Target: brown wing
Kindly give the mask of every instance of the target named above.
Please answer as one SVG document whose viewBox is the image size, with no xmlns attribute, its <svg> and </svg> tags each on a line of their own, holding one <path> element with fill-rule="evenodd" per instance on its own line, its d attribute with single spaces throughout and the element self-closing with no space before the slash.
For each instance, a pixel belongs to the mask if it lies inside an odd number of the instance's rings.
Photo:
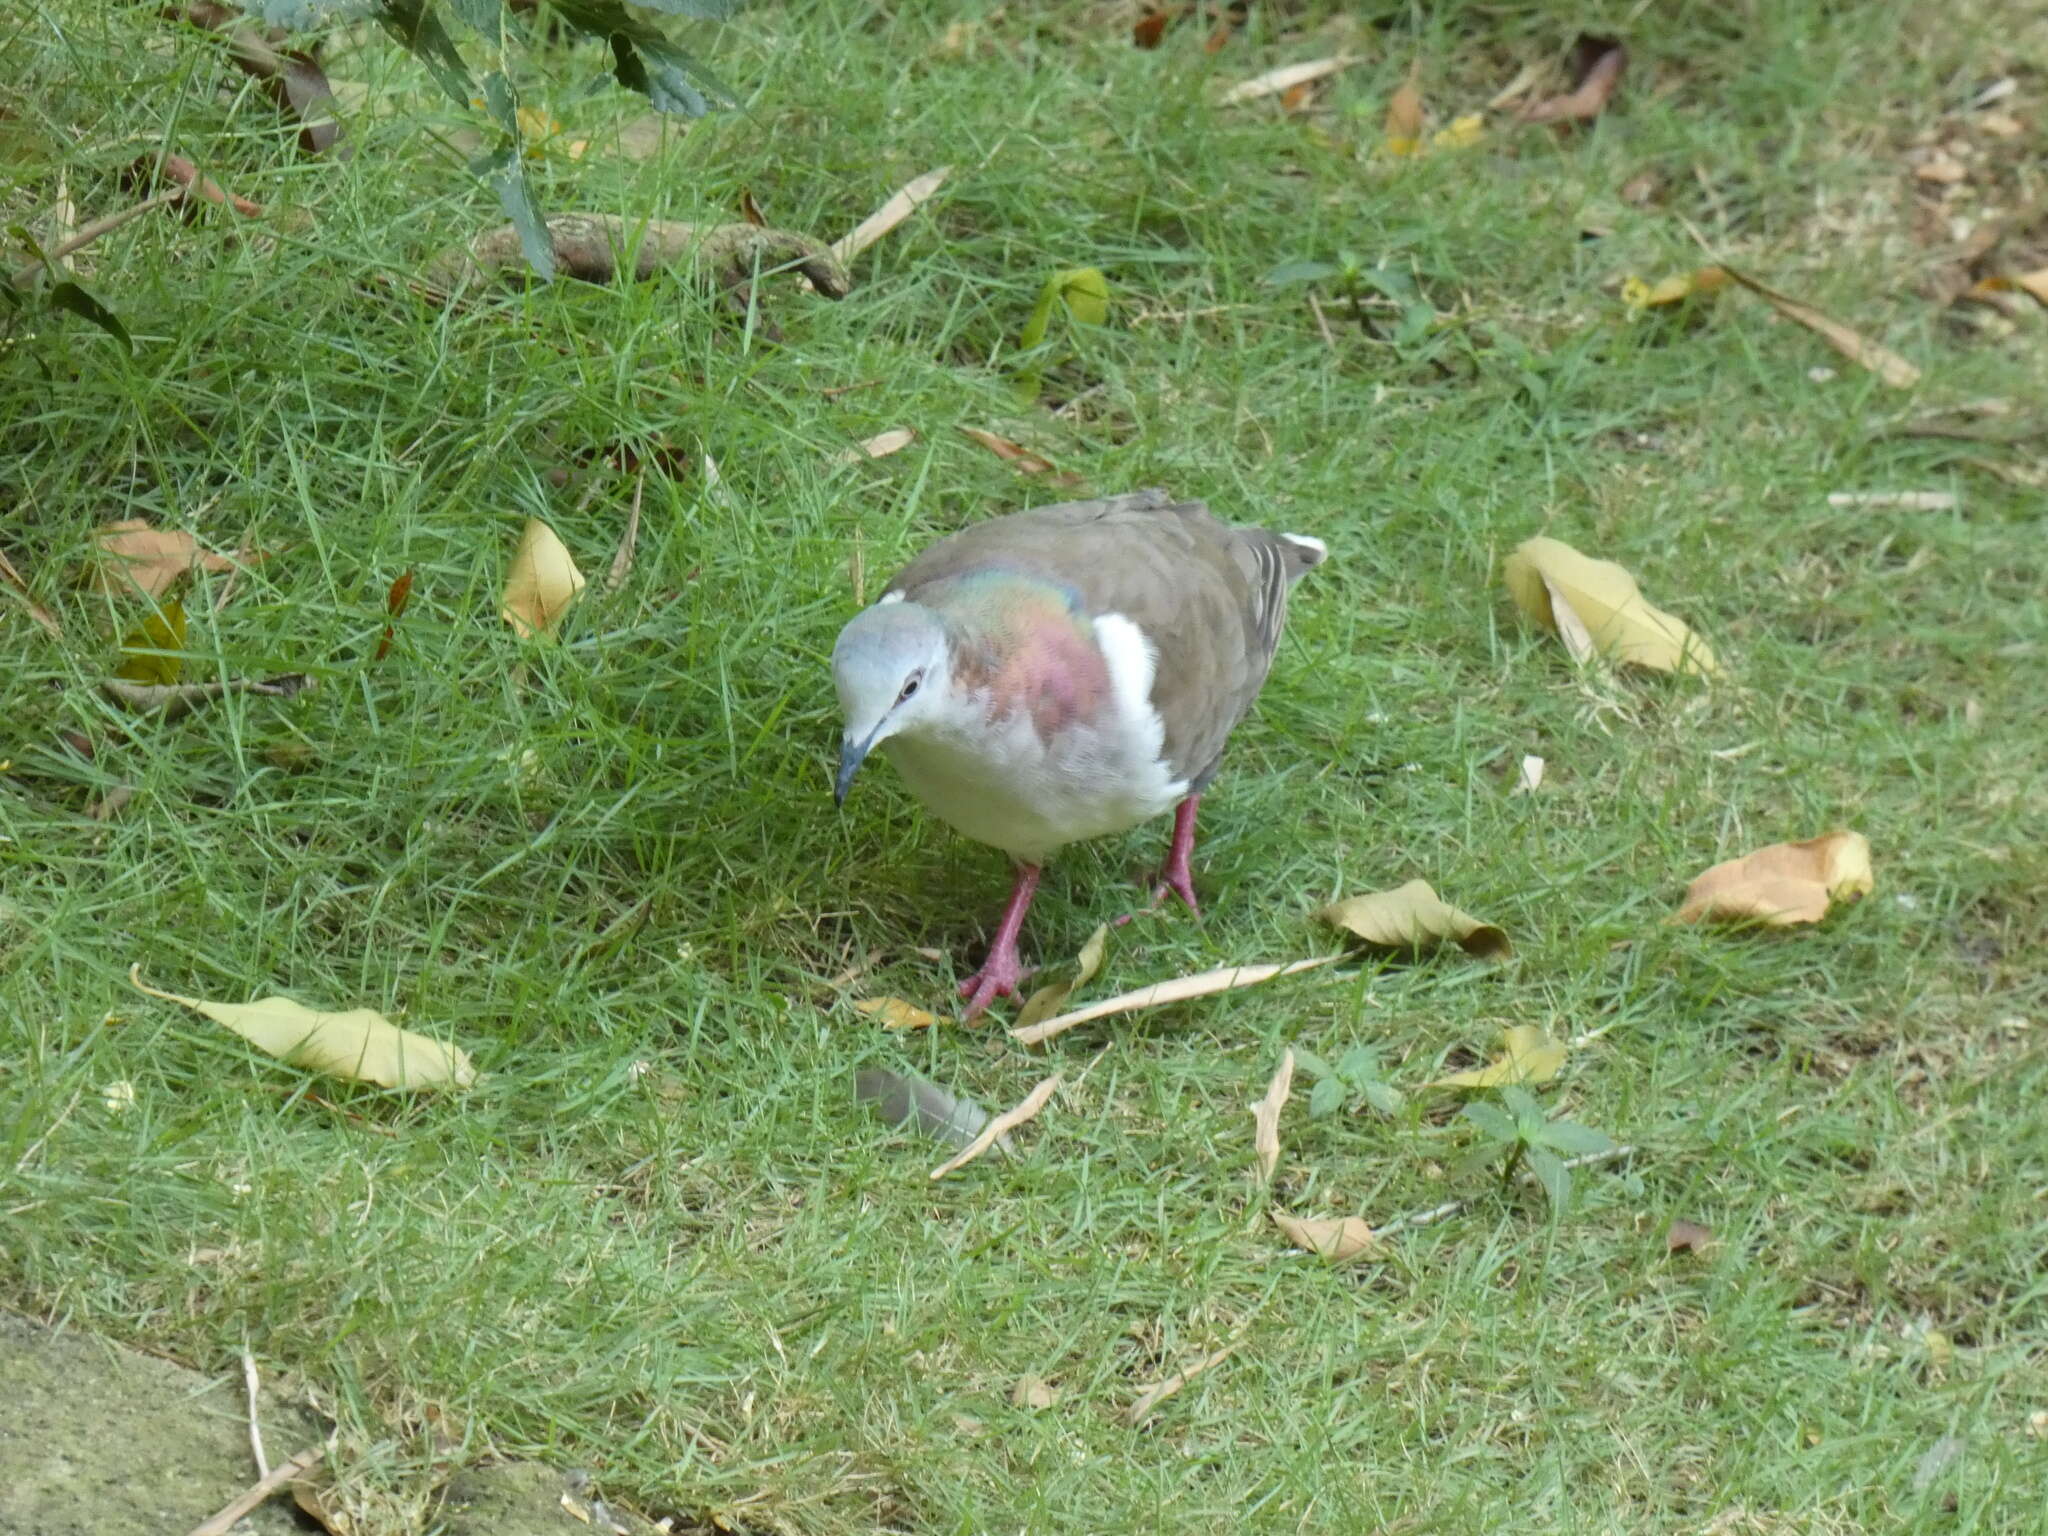
<svg viewBox="0 0 2048 1536">
<path fill-rule="evenodd" d="M 1065 586 L 1089 618 L 1113 612 L 1131 619 L 1159 650 L 1151 702 L 1165 723 L 1165 754 L 1175 773 L 1200 789 L 1214 773 L 1230 732 L 1249 710 L 1265 680 L 1283 624 L 1288 586 L 1320 558 L 1320 552 L 1265 530 L 1224 525 L 1199 501 L 1177 502 L 1156 488 L 1105 499 L 1051 505 L 973 525 L 926 549 L 889 584 L 911 598 L 963 576 L 995 570 Z"/>
</svg>

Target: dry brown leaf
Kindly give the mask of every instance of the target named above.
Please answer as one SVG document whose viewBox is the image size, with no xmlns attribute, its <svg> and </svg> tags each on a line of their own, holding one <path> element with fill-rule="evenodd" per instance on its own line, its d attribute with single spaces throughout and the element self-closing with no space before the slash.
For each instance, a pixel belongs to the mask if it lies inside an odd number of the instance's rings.
<svg viewBox="0 0 2048 1536">
<path fill-rule="evenodd" d="M 1145 50 L 1157 49 L 1160 45 L 1166 28 L 1185 11 L 1186 6 L 1163 6 L 1154 9 L 1139 18 L 1132 26 L 1132 39 L 1135 47 Z"/>
<path fill-rule="evenodd" d="M 203 175 L 194 161 L 176 154 L 165 154 L 160 157 L 143 156 L 130 167 L 131 179 L 142 184 L 161 173 L 162 178 L 184 188 L 189 196 L 231 208 L 244 217 L 262 217 L 265 211 L 261 204 L 227 191 L 211 178 Z"/>
<path fill-rule="evenodd" d="M 1051 483 L 1074 487 L 1082 483 L 1080 476 L 1071 472 L 1059 471 L 1051 461 L 998 434 L 978 428 L 959 427 L 960 432 L 1011 464 L 1020 474 L 1046 474 Z"/>
<path fill-rule="evenodd" d="M 933 1027 L 938 1021 L 936 1016 L 897 997 L 882 996 L 854 1001 L 853 1005 L 856 1011 L 877 1020 L 886 1028 L 896 1030 L 911 1030 Z"/>
<path fill-rule="evenodd" d="M 1667 1234 L 1667 1253 L 1686 1251 L 1696 1254 L 1704 1254 L 1712 1241 L 1712 1232 L 1704 1226 L 1685 1219 L 1674 1219 Z"/>
<path fill-rule="evenodd" d="M 1819 922 L 1827 913 L 1832 899 L 1852 900 L 1869 893 L 1874 884 L 1870 845 L 1861 833 L 1840 830 L 1804 842 L 1775 844 L 1711 867 L 1693 881 L 1673 922 L 1758 922 L 1772 927 Z"/>
<path fill-rule="evenodd" d="M 17 592 L 29 616 L 53 638 L 61 640 L 63 633 L 61 625 L 51 612 L 33 600 L 27 582 L 2 552 L 0 552 L 0 580 Z"/>
<path fill-rule="evenodd" d="M 528 518 L 509 569 L 501 601 L 501 615 L 522 638 L 552 633 L 587 582 L 554 530 L 539 518 Z"/>
<path fill-rule="evenodd" d="M 1951 154 L 1944 150 L 1937 149 L 1926 159 L 1913 167 L 1913 174 L 1918 180 L 1941 185 L 1954 185 L 1967 179 L 1969 174 L 1967 168 Z"/>
<path fill-rule="evenodd" d="M 1161 1403 L 1179 1392 L 1200 1375 L 1218 1365 L 1235 1353 L 1240 1346 L 1234 1343 L 1218 1350 L 1192 1365 L 1168 1377 L 1142 1392 L 1126 1412 L 1126 1423 L 1133 1428 L 1142 1425 Z"/>
<path fill-rule="evenodd" d="M 111 789 L 107 795 L 91 803 L 87 808 L 86 814 L 93 820 L 101 822 L 111 821 L 130 802 L 135 792 L 131 785 L 121 784 Z"/>
<path fill-rule="evenodd" d="M 911 428 L 897 428 L 882 432 L 843 451 L 837 457 L 837 461 L 843 463 L 855 463 L 891 456 L 917 440 L 917 433 Z"/>
<path fill-rule="evenodd" d="M 2048 304 L 2048 267 L 2026 273 L 2013 275 L 2011 282 L 2043 304 Z"/>
<path fill-rule="evenodd" d="M 1881 344 L 1868 340 L 1847 325 L 1798 300 L 1770 288 L 1724 263 L 1723 268 L 1731 279 L 1768 302 L 1781 315 L 1815 332 L 1842 355 L 1877 374 L 1884 383 L 1895 388 L 1910 388 L 1920 380 L 1921 369 Z"/>
<path fill-rule="evenodd" d="M 1282 93 L 1280 105 L 1284 115 L 1299 115 L 1308 111 L 1313 105 L 1317 87 L 1316 82 L 1303 82 L 1290 87 Z"/>
<path fill-rule="evenodd" d="M 1317 916 L 1373 946 L 1422 953 L 1448 938 L 1473 955 L 1495 957 L 1509 954 L 1512 945 L 1503 931 L 1441 901 L 1428 883 L 1417 878 L 1397 888 L 1349 898 L 1324 907 Z"/>
<path fill-rule="evenodd" d="M 1013 1029 L 1029 1028 L 1052 1016 L 1074 992 L 1085 986 L 1100 970 L 1106 955 L 1109 924 L 1098 925 L 1077 956 L 1073 975 L 1067 979 L 1051 983 L 1034 991 L 1025 1003 L 1013 1025 Z"/>
<path fill-rule="evenodd" d="M 1228 106 L 1283 94 L 1292 87 L 1325 78 L 1349 66 L 1357 60 L 1349 55 L 1334 57 L 1276 68 L 1232 87 L 1220 96 L 1220 104 Z"/>
<path fill-rule="evenodd" d="M 1567 1047 L 1538 1026 L 1516 1024 L 1504 1031 L 1501 1037 L 1503 1054 L 1484 1067 L 1457 1072 L 1431 1082 L 1425 1086 L 1484 1089 L 1513 1084 L 1550 1082 L 1561 1071 L 1567 1056 Z"/>
<path fill-rule="evenodd" d="M 1595 119 L 1609 102 L 1625 70 L 1628 56 L 1626 48 L 1619 40 L 1582 34 L 1574 44 L 1574 89 L 1568 93 L 1533 104 L 1523 112 L 1523 120 L 1534 124 Z"/>
<path fill-rule="evenodd" d="M 643 466 L 637 473 L 627 523 L 610 565 L 606 580 L 606 591 L 617 592 L 630 577 L 635 557 L 640 526 L 646 474 Z"/>
<path fill-rule="evenodd" d="M 847 235 L 832 246 L 833 255 L 842 263 L 847 262 L 899 225 L 936 192 L 950 174 L 951 166 L 943 166 L 914 179 L 896 192 L 878 209 Z"/>
<path fill-rule="evenodd" d="M 1012 1130 L 1036 1117 L 1063 1080 L 1063 1073 L 1055 1073 L 1035 1086 L 1022 1102 L 1014 1107 L 995 1116 L 980 1132 L 971 1143 L 952 1158 L 931 1171 L 928 1178 L 935 1181 L 976 1159 L 1000 1138 Z"/>
<path fill-rule="evenodd" d="M 744 186 L 740 189 L 738 198 L 739 208 L 743 219 L 748 223 L 757 227 L 767 227 L 768 221 L 762 212 L 750 189 Z"/>
<path fill-rule="evenodd" d="M 129 586 L 152 599 L 161 597 L 179 577 L 196 564 L 212 574 L 233 571 L 235 559 L 202 549 L 194 535 L 178 530 L 157 530 L 141 519 L 130 519 L 101 527 L 94 542 L 101 557 L 96 572 L 102 590 L 112 594 Z M 245 552 L 244 558 L 262 558 Z"/>
<path fill-rule="evenodd" d="M 1545 67 L 1535 64 L 1524 64 L 1510 80 L 1486 102 L 1486 110 L 1496 111 L 1510 104 L 1531 90 L 1542 77 Z"/>
<path fill-rule="evenodd" d="M 1010 1399 L 1014 1405 L 1036 1411 L 1042 1411 L 1053 1407 L 1057 1399 L 1054 1389 L 1041 1378 L 1034 1375 L 1027 1375 L 1020 1378 L 1013 1386 Z"/>
<path fill-rule="evenodd" d="M 1274 1209 L 1268 1214 L 1291 1242 L 1336 1264 L 1369 1252 L 1375 1240 L 1372 1228 L 1362 1218 L 1302 1219 Z"/>
<path fill-rule="evenodd" d="M 1531 621 L 1558 632 L 1580 661 L 1596 650 L 1615 661 L 1661 670 L 1712 674 L 1718 668 L 1710 650 L 1683 622 L 1644 601 L 1632 574 L 1616 563 L 1590 558 L 1561 541 L 1537 536 L 1521 544 L 1503 565 L 1506 583 L 1517 608 Z"/>
<path fill-rule="evenodd" d="M 302 1068 L 400 1089 L 452 1086 L 466 1089 L 475 1081 L 475 1070 L 466 1051 L 397 1027 L 370 1008 L 334 1013 L 318 1011 L 278 995 L 242 1005 L 194 998 L 155 989 L 142 981 L 139 962 L 131 966 L 130 983 L 149 996 L 182 1004 L 219 1022 L 271 1055 Z"/>
<path fill-rule="evenodd" d="M 1425 116 L 1424 102 L 1419 87 L 1419 60 L 1390 98 L 1385 117 L 1383 144 L 1389 154 L 1400 156 L 1412 156 L 1420 152 Z"/>
<path fill-rule="evenodd" d="M 1958 497 L 1952 492 L 1923 491 L 1919 492 L 1870 492 L 1860 493 L 1844 492 L 1830 493 L 1827 500 L 1830 507 L 1875 510 L 1885 509 L 1915 511 L 1954 511 L 1958 505 Z"/>
<path fill-rule="evenodd" d="M 1226 967 L 1157 983 L 1106 999 L 1024 1029 L 1012 1027 L 1008 1033 L 1021 1044 L 1035 1045 L 1080 1024 L 1100 1018 L 1190 1000 L 1261 983 L 1285 975 L 1318 968 L 1345 958 L 1341 954 L 1287 962 Z"/>
<path fill-rule="evenodd" d="M 1270 1182 L 1276 1171 L 1281 1152 L 1278 1130 L 1281 1113 L 1290 1095 L 1296 1060 L 1291 1047 L 1287 1047 L 1262 1099 L 1252 1106 L 1255 1122 L 1255 1147 L 1261 1184 Z"/>
</svg>

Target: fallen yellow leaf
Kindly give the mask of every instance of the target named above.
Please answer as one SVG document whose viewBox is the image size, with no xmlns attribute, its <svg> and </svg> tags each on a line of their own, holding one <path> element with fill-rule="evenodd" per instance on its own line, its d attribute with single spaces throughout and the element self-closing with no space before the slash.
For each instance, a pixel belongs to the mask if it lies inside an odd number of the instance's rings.
<svg viewBox="0 0 2048 1536">
<path fill-rule="evenodd" d="M 901 451 L 916 440 L 917 433 L 911 428 L 897 428 L 882 432 L 843 451 L 838 456 L 839 462 L 854 463 L 886 457 Z"/>
<path fill-rule="evenodd" d="M 1441 901 L 1427 882 L 1417 879 L 1394 889 L 1352 897 L 1324 907 L 1317 916 L 1368 943 L 1379 947 L 1422 952 L 1448 938 L 1473 955 L 1502 956 L 1512 949 L 1505 932 Z"/>
<path fill-rule="evenodd" d="M 147 995 L 185 1005 L 219 1022 L 264 1051 L 304 1070 L 327 1073 L 401 1090 L 449 1085 L 465 1089 L 475 1081 L 475 1070 L 466 1051 L 395 1026 L 370 1008 L 334 1013 L 317 1011 L 278 995 L 245 1004 L 221 1003 L 158 990 L 141 981 L 139 963 L 131 966 L 130 983 Z"/>
<path fill-rule="evenodd" d="M 853 1005 L 858 1012 L 877 1019 L 884 1027 L 894 1030 L 911 1030 L 931 1027 L 938 1022 L 934 1015 L 892 995 L 855 1001 Z"/>
<path fill-rule="evenodd" d="M 1384 126 L 1384 146 L 1389 154 L 1399 157 L 1412 156 L 1420 153 L 1425 114 L 1424 102 L 1419 87 L 1419 61 L 1417 61 L 1389 100 Z"/>
<path fill-rule="evenodd" d="M 1347 67 L 1356 61 L 1352 56 L 1339 56 L 1273 69 L 1230 88 L 1218 99 L 1221 105 L 1234 105 L 1275 95 L 1281 95 L 1294 86 L 1322 79 Z"/>
<path fill-rule="evenodd" d="M 1533 622 L 1557 631 L 1577 660 L 1583 660 L 1595 651 L 1617 661 L 1660 670 L 1713 674 L 1718 668 L 1708 647 L 1683 622 L 1651 605 L 1643 598 L 1632 575 L 1620 565 L 1588 557 L 1560 540 L 1538 537 L 1525 541 L 1507 559 L 1503 571 L 1516 607 Z"/>
<path fill-rule="evenodd" d="M 1621 291 L 1623 302 L 1634 313 L 1647 308 L 1674 305 L 1692 296 L 1711 294 L 1726 286 L 1730 279 L 1725 269 L 1718 266 L 1708 267 L 1668 277 L 1653 285 L 1633 275 L 1625 279 Z"/>
<path fill-rule="evenodd" d="M 1538 1026 L 1516 1025 L 1509 1028 L 1500 1036 L 1504 1054 L 1482 1068 L 1458 1072 L 1430 1082 L 1429 1087 L 1493 1088 L 1511 1084 L 1547 1082 L 1555 1078 L 1566 1060 L 1566 1047 Z"/>
<path fill-rule="evenodd" d="M 1447 150 L 1465 148 L 1477 143 L 1484 135 L 1484 119 L 1482 114 L 1474 113 L 1459 116 L 1444 128 L 1433 134 L 1430 142 L 1432 150 L 1441 149 Z"/>
<path fill-rule="evenodd" d="M 1345 956 L 1333 955 L 1288 962 L 1226 967 L 1164 981 L 1108 998 L 1026 1028 L 1012 1027 L 1008 1033 L 1021 1044 L 1035 1045 L 1080 1024 L 1111 1015 L 1175 1003 L 1261 983 L 1271 979 L 1332 964 Z"/>
<path fill-rule="evenodd" d="M 585 579 L 554 530 L 539 518 L 528 518 L 507 575 L 500 614 L 522 638 L 552 633 L 585 585 Z"/>
<path fill-rule="evenodd" d="M 1341 1263 L 1369 1251 L 1374 1242 L 1374 1231 L 1363 1219 L 1352 1217 L 1332 1219 L 1301 1219 L 1273 1209 L 1269 1214 L 1272 1220 L 1293 1243 L 1335 1263 Z"/>
<path fill-rule="evenodd" d="M 1296 1060 L 1291 1047 L 1286 1047 L 1265 1094 L 1252 1108 L 1255 1119 L 1255 1147 L 1261 1183 L 1270 1182 L 1275 1173 L 1281 1152 L 1278 1131 L 1280 1116 L 1290 1095 Z"/>
<path fill-rule="evenodd" d="M 952 1158 L 931 1171 L 928 1177 L 934 1181 L 974 1160 L 1012 1129 L 1036 1117 L 1063 1080 L 1063 1074 L 1055 1073 L 1035 1086 L 1023 1101 L 1016 1106 L 995 1116 L 968 1145 Z"/>
<path fill-rule="evenodd" d="M 1772 927 L 1819 922 L 1827 914 L 1832 899 L 1852 900 L 1869 893 L 1874 884 L 1870 845 L 1861 833 L 1838 831 L 1805 842 L 1769 845 L 1748 855 L 1713 866 L 1694 880 L 1673 922 L 1758 922 Z"/>
<path fill-rule="evenodd" d="M 1022 1008 L 1012 1029 L 1029 1028 L 1052 1016 L 1074 992 L 1087 984 L 1100 970 L 1105 958 L 1109 929 L 1107 923 L 1098 926 L 1077 956 L 1072 978 L 1051 983 L 1033 992 Z"/>
<path fill-rule="evenodd" d="M 123 658 L 114 676 L 123 681 L 152 686 L 166 686 L 177 683 L 181 676 L 187 632 L 187 620 L 181 602 L 173 599 L 163 602 L 123 637 L 121 644 Z"/>
</svg>

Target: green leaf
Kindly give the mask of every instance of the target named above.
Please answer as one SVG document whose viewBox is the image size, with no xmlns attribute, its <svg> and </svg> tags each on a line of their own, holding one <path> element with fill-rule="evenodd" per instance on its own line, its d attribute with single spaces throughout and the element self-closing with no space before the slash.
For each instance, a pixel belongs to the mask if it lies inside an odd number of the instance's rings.
<svg viewBox="0 0 2048 1536">
<path fill-rule="evenodd" d="M 647 9 L 690 18 L 710 20 L 724 20 L 736 12 L 745 0 L 639 0 Z"/>
<path fill-rule="evenodd" d="M 1532 1139 L 1567 1156 L 1593 1155 L 1609 1151 L 1616 1145 L 1609 1137 L 1595 1129 L 1567 1120 L 1548 1121 Z"/>
<path fill-rule="evenodd" d="M 449 97 L 467 108 L 479 92 L 458 47 L 427 0 L 386 0 L 376 8 L 376 17 L 382 27 L 428 69 Z"/>
<path fill-rule="evenodd" d="M 1495 1141 L 1488 1141 L 1479 1147 L 1464 1154 L 1451 1164 L 1451 1171 L 1454 1177 L 1469 1177 L 1487 1171 L 1501 1160 L 1503 1144 Z"/>
<path fill-rule="evenodd" d="M 1541 1122 L 1542 1110 L 1534 1096 L 1525 1088 L 1517 1084 L 1511 1083 L 1500 1086 L 1499 1091 L 1503 1105 L 1516 1120 L 1526 1125 L 1532 1120 Z"/>
<path fill-rule="evenodd" d="M 1550 1151 L 1538 1146 L 1529 1146 L 1526 1150 L 1526 1161 L 1542 1186 L 1554 1210 L 1562 1214 L 1569 1204 L 1571 1181 L 1569 1171 L 1562 1160 Z"/>
<path fill-rule="evenodd" d="M 1335 275 L 1340 269 L 1335 263 L 1316 260 L 1296 260 L 1280 264 L 1264 275 L 1260 282 L 1268 286 L 1293 286 L 1323 280 Z"/>
<path fill-rule="evenodd" d="M 49 301 L 54 306 L 74 314 L 97 326 L 119 341 L 132 353 L 133 343 L 123 324 L 111 310 L 75 282 L 63 281 L 53 285 L 49 292 Z"/>
<path fill-rule="evenodd" d="M 691 54 L 676 45 L 658 28 L 634 16 L 617 0 L 556 0 L 552 8 L 565 22 L 591 35 L 608 41 L 615 57 L 614 76 L 621 85 L 645 95 L 655 110 L 693 117 L 705 116 L 714 100 L 727 105 L 737 102 L 737 95 Z"/>
<path fill-rule="evenodd" d="M 1310 1118 L 1322 1118 L 1341 1110 L 1346 1097 L 1345 1084 L 1336 1076 L 1324 1076 L 1317 1080 L 1311 1093 L 1309 1103 Z"/>
<path fill-rule="evenodd" d="M 1465 1105 L 1461 1113 L 1497 1144 L 1519 1140 L 1519 1131 L 1514 1121 L 1497 1106 L 1489 1102 L 1475 1101 Z"/>
<path fill-rule="evenodd" d="M 1356 1045 L 1347 1050 L 1339 1062 L 1337 1072 L 1351 1083 L 1360 1084 L 1379 1076 L 1378 1052 L 1369 1045 Z"/>
<path fill-rule="evenodd" d="M 505 7 L 501 0 L 448 0 L 458 18 L 482 35 L 489 43 L 498 44 L 502 42 L 505 18 Z"/>
<path fill-rule="evenodd" d="M 1302 1071 L 1317 1079 L 1324 1079 L 1336 1077 L 1337 1073 L 1325 1059 L 1297 1043 L 1292 1046 L 1298 1070 Z"/>
<path fill-rule="evenodd" d="M 1384 1114 L 1397 1114 L 1405 1105 L 1405 1096 L 1398 1088 L 1377 1079 L 1367 1079 L 1359 1085 L 1366 1100 L 1373 1108 Z"/>
<path fill-rule="evenodd" d="M 1106 280 L 1099 270 L 1091 267 L 1057 272 L 1043 286 L 1033 310 L 1019 338 L 1020 350 L 1029 351 L 1044 342 L 1055 309 L 1063 304 L 1070 317 L 1080 324 L 1102 325 L 1107 319 L 1109 292 Z"/>
<path fill-rule="evenodd" d="M 186 616 L 181 603 L 174 599 L 165 601 L 122 638 L 121 647 L 123 659 L 114 674 L 117 678 L 144 685 L 167 686 L 177 683 L 182 673 L 187 627 Z"/>
</svg>

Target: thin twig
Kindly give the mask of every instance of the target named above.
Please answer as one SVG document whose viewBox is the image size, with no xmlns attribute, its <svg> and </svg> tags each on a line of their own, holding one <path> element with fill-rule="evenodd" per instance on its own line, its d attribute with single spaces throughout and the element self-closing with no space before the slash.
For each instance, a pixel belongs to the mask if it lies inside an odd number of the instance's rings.
<svg viewBox="0 0 2048 1536">
<path fill-rule="evenodd" d="M 187 191 L 181 187 L 172 187 L 128 208 L 94 221 L 84 226 L 74 235 L 45 253 L 49 262 L 55 263 L 142 214 L 158 207 L 183 200 Z M 17 289 L 25 289 L 44 269 L 43 262 L 32 262 L 16 270 L 9 281 Z"/>
<path fill-rule="evenodd" d="M 1337 350 L 1337 344 L 1324 312 L 1314 292 L 1310 290 L 1307 295 L 1308 302 L 1322 337 L 1325 342 L 1332 351 Z"/>
<path fill-rule="evenodd" d="M 243 1517 L 258 1507 L 288 1483 L 319 1462 L 326 1453 L 324 1446 L 314 1446 L 302 1451 L 273 1469 L 214 1515 L 191 1530 L 188 1536 L 226 1536 Z"/>
<path fill-rule="evenodd" d="M 245 1347 L 241 1355 L 246 1392 L 248 1429 L 251 1448 L 259 1479 L 268 1477 L 270 1469 L 265 1450 L 258 1416 L 259 1400 L 259 1379 L 252 1353 Z"/>
</svg>

